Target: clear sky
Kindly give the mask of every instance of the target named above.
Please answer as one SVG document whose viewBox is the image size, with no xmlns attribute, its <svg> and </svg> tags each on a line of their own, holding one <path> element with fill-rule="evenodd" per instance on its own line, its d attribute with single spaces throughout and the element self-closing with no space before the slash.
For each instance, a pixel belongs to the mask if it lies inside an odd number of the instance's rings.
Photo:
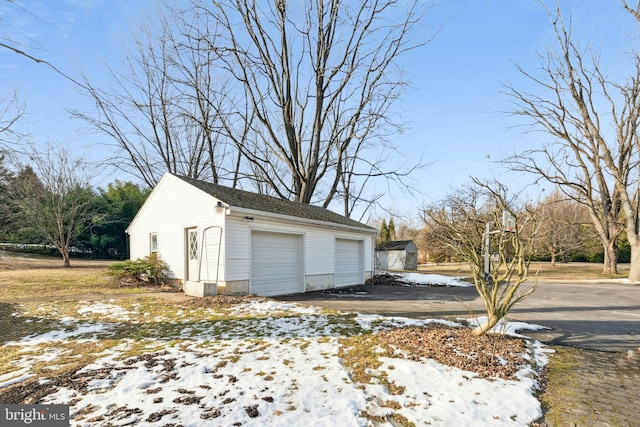
<svg viewBox="0 0 640 427">
<path fill-rule="evenodd" d="M 511 182 L 516 192 L 532 179 L 505 175 L 498 161 L 508 154 L 528 148 L 545 140 L 544 134 L 523 134 L 522 129 L 513 129 L 519 122 L 500 113 L 509 109 L 509 100 L 503 93 L 503 83 L 525 88 L 527 83 L 515 68 L 514 62 L 531 71 L 539 65 L 537 54 L 550 44 L 551 30 L 548 17 L 536 0 L 443 0 L 436 3 L 425 19 L 425 33 L 432 27 L 443 27 L 433 41 L 404 59 L 414 86 L 398 106 L 411 125 L 396 141 L 409 162 L 423 153 L 430 166 L 414 175 L 419 192 L 413 197 L 391 188 L 384 204 L 401 215 L 414 216 L 414 211 L 422 203 L 440 200 L 450 190 L 468 182 L 470 176 L 493 177 Z M 145 0 L 16 0 L 12 3 L 0 0 L 0 38 L 9 37 L 23 44 L 26 50 L 54 64 L 69 76 L 78 77 L 84 72 L 94 83 L 104 75 L 103 61 L 116 69 L 122 62 L 122 44 L 127 42 L 136 23 L 145 18 L 157 2 Z M 34 142 L 50 142 L 69 146 L 98 157 L 104 154 L 105 137 L 88 130 L 84 123 L 70 118 L 67 109 L 90 109 L 91 105 L 78 92 L 74 85 L 45 66 L 0 48 L 0 94 L 15 90 L 26 103 L 28 116 L 21 125 Z M 563 11 L 572 13 L 576 32 L 582 41 L 602 50 L 606 60 L 605 70 L 615 74 L 625 62 L 624 53 L 638 44 L 638 25 L 622 8 L 619 0 L 562 0 Z M 120 175 L 101 176 L 94 185 L 101 186 L 116 179 L 128 180 L 132 177 Z M 394 159 L 401 165 L 403 158 Z"/>
</svg>

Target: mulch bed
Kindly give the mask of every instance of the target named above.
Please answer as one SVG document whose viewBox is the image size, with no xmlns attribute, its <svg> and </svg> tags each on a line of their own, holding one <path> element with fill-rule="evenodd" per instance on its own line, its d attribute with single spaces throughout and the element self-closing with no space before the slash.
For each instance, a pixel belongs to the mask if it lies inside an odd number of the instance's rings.
<svg viewBox="0 0 640 427">
<path fill-rule="evenodd" d="M 497 377 L 511 380 L 516 379 L 516 372 L 529 362 L 524 358 L 527 351 L 524 339 L 500 335 L 488 334 L 481 336 L 474 336 L 471 329 L 462 327 L 457 328 L 434 323 L 424 326 L 414 326 L 397 328 L 377 333 L 385 343 L 395 349 L 401 350 L 410 359 L 429 358 L 443 364 L 474 372 L 483 378 Z"/>
<path fill-rule="evenodd" d="M 426 287 L 431 287 L 448 286 L 441 283 L 436 282 L 432 283 L 422 283 L 418 284 L 414 282 L 404 280 L 399 276 L 387 273 L 383 273 L 372 277 L 365 281 L 365 286 L 392 286 L 413 287 L 417 286 Z"/>
<path fill-rule="evenodd" d="M 402 280 L 399 276 L 395 276 L 390 274 L 385 273 L 383 274 L 376 275 L 366 280 L 365 283 L 366 286 L 415 286 L 416 284 L 412 282 Z"/>
</svg>

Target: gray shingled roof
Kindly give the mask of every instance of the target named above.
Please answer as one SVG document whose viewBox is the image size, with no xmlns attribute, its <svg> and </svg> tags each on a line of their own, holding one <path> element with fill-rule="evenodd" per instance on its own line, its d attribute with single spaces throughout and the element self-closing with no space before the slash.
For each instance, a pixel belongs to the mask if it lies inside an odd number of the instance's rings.
<svg viewBox="0 0 640 427">
<path fill-rule="evenodd" d="M 219 185 L 190 178 L 176 175 L 177 177 L 210 195 L 218 199 L 232 207 L 250 209 L 301 218 L 326 222 L 354 227 L 363 228 L 376 232 L 376 229 L 326 209 L 319 207 L 281 199 L 265 195 Z"/>
<path fill-rule="evenodd" d="M 395 241 L 383 242 L 377 245 L 375 249 L 377 251 L 388 251 L 405 250 L 409 244 L 413 242 L 412 240 L 402 240 L 400 241 Z"/>
</svg>

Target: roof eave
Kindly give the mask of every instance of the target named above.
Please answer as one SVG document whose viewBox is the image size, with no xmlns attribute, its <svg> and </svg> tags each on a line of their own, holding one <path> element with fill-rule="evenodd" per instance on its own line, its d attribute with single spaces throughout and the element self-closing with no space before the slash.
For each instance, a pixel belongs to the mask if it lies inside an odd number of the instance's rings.
<svg viewBox="0 0 640 427">
<path fill-rule="evenodd" d="M 368 234 L 374 235 L 378 233 L 378 230 L 364 225 L 361 227 L 320 220 L 311 219 L 289 215 L 274 213 L 260 210 L 245 208 L 230 206 L 229 210 L 231 214 L 237 213 L 241 215 L 244 214 L 254 216 L 259 216 L 278 219 L 290 222 L 296 222 L 306 224 L 322 225 L 326 227 L 335 228 L 345 230 L 364 232 Z"/>
</svg>

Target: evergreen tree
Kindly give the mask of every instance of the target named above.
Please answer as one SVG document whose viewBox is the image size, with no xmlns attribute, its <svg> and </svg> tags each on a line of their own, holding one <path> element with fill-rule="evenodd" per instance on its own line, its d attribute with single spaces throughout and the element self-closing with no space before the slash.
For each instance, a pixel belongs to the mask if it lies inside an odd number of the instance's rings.
<svg viewBox="0 0 640 427">
<path fill-rule="evenodd" d="M 395 228 L 393 217 L 391 217 L 389 222 L 388 225 L 388 235 L 389 237 L 387 241 L 393 241 L 397 240 Z"/>
<path fill-rule="evenodd" d="M 387 225 L 387 221 L 388 220 L 384 219 L 382 221 L 382 225 L 380 225 L 380 236 L 378 237 L 381 243 L 387 242 L 391 240 L 391 236 L 389 233 L 389 226 Z"/>
<path fill-rule="evenodd" d="M 379 238 L 379 242 L 382 243 L 390 241 L 389 227 L 388 226 L 386 222 L 386 219 L 383 219 L 381 224 Z"/>
<path fill-rule="evenodd" d="M 101 207 L 105 214 L 92 228 L 90 239 L 92 245 L 100 257 L 113 258 L 128 258 L 129 254 L 126 233 L 126 229 L 150 193 L 150 189 L 142 189 L 137 185 L 130 182 L 122 182 L 116 179 L 115 183 L 109 184 L 107 190 L 102 190 L 99 198 Z"/>
<path fill-rule="evenodd" d="M 0 200 L 3 200 L 0 204 L 0 241 L 8 241 L 7 236 L 11 229 L 10 225 L 12 221 L 13 212 L 9 203 L 9 188 L 12 177 L 12 175 L 8 169 L 4 165 L 4 156 L 0 155 Z"/>
</svg>

